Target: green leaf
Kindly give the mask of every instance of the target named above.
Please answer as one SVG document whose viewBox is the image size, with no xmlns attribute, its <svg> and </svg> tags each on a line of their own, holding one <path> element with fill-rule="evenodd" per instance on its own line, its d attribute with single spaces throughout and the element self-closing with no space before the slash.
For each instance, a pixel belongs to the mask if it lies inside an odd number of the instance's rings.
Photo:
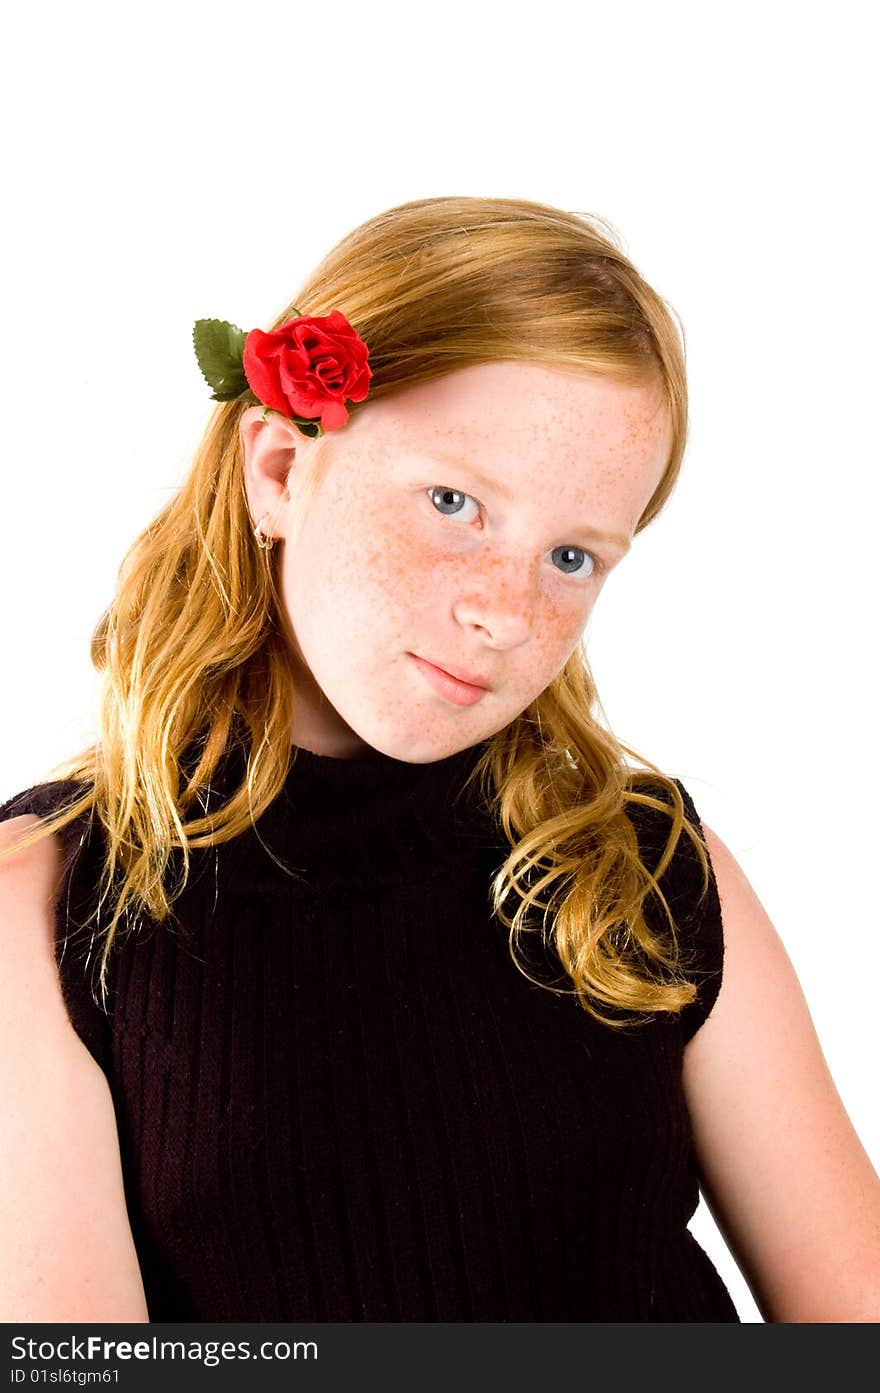
<svg viewBox="0 0 880 1393">
<path fill-rule="evenodd" d="M 322 429 L 318 421 L 294 416 L 292 419 L 297 426 L 301 433 L 310 438 L 315 438 L 323 433 Z"/>
<path fill-rule="evenodd" d="M 234 400 L 249 388 L 243 369 L 242 360 L 246 332 L 230 322 L 213 319 L 200 319 L 195 322 L 193 332 L 193 343 L 198 364 L 207 383 L 214 389 L 212 399 L 218 401 Z"/>
</svg>

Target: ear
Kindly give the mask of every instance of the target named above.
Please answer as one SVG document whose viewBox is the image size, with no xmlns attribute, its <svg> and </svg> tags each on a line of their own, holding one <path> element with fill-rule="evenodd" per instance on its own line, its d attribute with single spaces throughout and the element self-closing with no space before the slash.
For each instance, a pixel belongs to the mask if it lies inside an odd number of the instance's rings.
<svg viewBox="0 0 880 1393">
<path fill-rule="evenodd" d="M 244 483 L 250 511 L 255 522 L 266 516 L 263 532 L 268 536 L 278 535 L 274 530 L 282 509 L 289 499 L 288 478 L 296 463 L 301 463 L 314 441 L 299 431 L 295 424 L 274 411 L 266 412 L 263 406 L 250 406 L 242 415 L 239 426 L 243 449 Z"/>
</svg>

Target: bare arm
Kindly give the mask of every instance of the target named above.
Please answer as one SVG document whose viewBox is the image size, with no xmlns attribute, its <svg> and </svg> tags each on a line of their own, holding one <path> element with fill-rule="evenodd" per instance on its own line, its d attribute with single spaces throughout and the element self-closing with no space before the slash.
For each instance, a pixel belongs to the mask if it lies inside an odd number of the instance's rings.
<svg viewBox="0 0 880 1393">
<path fill-rule="evenodd" d="M 149 1317 L 125 1203 L 115 1112 L 106 1078 L 69 1023 L 54 956 L 54 902 L 62 863 L 54 836 L 0 863 L 0 1187 L 0 1320 L 28 1322 L 147 1322 Z M 0 824 L 0 844 L 6 845 L 37 818 L 30 814 Z"/>
<path fill-rule="evenodd" d="M 684 1082 L 705 1199 L 750 1287 L 765 1320 L 775 1322 L 880 1322 L 880 1182 L 845 1110 L 828 1069 L 798 979 L 778 935 L 740 867 L 722 841 L 703 824 L 719 890 L 725 935 L 724 972 L 720 994 L 711 1014 L 685 1049 Z"/>
</svg>

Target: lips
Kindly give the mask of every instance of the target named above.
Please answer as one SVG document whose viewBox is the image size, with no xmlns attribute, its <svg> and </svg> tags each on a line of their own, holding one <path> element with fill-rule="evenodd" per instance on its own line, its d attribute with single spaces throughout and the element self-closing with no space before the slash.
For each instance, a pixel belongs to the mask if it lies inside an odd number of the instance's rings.
<svg viewBox="0 0 880 1393">
<path fill-rule="evenodd" d="M 414 666 L 421 674 L 422 681 L 426 683 L 437 698 L 456 707 L 471 707 L 482 700 L 490 689 L 482 683 L 486 680 L 481 677 L 479 681 L 468 680 L 479 675 L 469 672 L 465 678 L 455 675 L 465 670 L 457 667 L 447 668 L 409 652 Z"/>
<path fill-rule="evenodd" d="M 423 658 L 422 661 L 428 662 L 458 680 L 485 690 L 491 690 L 489 681 L 483 676 L 444 662 L 438 662 L 432 659 Z"/>
</svg>

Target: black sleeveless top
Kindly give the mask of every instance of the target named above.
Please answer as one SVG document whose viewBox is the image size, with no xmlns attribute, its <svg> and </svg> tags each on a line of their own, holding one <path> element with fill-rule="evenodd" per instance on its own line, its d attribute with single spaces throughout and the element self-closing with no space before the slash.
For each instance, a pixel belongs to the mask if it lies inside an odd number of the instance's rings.
<svg viewBox="0 0 880 1393">
<path fill-rule="evenodd" d="M 687 1225 L 698 1203 L 698 1177 L 681 1081 L 683 1047 L 710 1012 L 720 986 L 723 951 L 721 913 L 714 876 L 702 904 L 700 866 L 685 834 L 662 881 L 700 996 L 677 1017 L 660 1012 L 649 1024 L 622 1033 L 594 1021 L 574 1000 L 530 983 L 510 960 L 507 929 L 490 912 L 489 885 L 509 846 L 474 795 L 456 797 L 482 745 L 429 765 L 412 765 L 382 755 L 345 761 L 296 750 L 284 788 L 251 830 L 225 845 L 194 853 L 191 879 L 175 905 L 176 923 L 139 922 L 116 939 L 107 1016 L 90 996 L 88 941 L 68 931 L 86 917 L 102 861 L 87 817 L 64 831 L 66 875 L 57 904 L 56 957 L 70 1020 L 109 1080 L 116 1112 L 129 1216 L 152 1321 L 738 1322 L 731 1296 Z M 0 819 L 59 806 L 77 787 L 57 782 L 29 789 L 0 807 Z M 665 843 L 668 820 L 639 809 L 635 830 L 652 867 Z M 691 798 L 679 782 L 690 822 L 700 826 Z"/>
</svg>

